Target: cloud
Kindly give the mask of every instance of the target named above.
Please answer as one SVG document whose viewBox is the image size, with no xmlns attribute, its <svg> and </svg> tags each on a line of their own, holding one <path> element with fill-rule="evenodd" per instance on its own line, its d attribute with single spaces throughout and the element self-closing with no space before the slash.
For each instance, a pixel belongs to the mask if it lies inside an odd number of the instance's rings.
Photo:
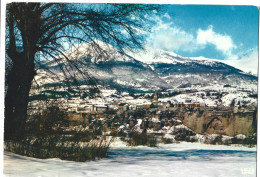
<svg viewBox="0 0 260 177">
<path fill-rule="evenodd" d="M 161 29 L 155 33 L 154 34 L 152 38 L 153 42 L 152 42 L 154 47 L 169 51 L 176 51 L 180 50 L 187 51 L 191 51 L 195 49 L 196 47 L 196 46 L 193 41 L 194 41 L 194 36 L 180 29 L 176 28 L 170 28 L 172 27 L 165 29 Z"/>
<path fill-rule="evenodd" d="M 226 34 L 222 34 L 215 31 L 212 25 L 209 25 L 207 29 L 203 30 L 200 28 L 196 30 L 196 33 L 191 33 L 184 30 L 180 27 L 176 25 L 169 15 L 170 14 L 164 14 L 160 17 L 156 15 L 150 17 L 150 19 L 153 23 L 153 26 L 150 31 L 151 31 L 147 40 L 148 51 L 164 50 L 179 53 L 180 51 L 189 53 L 190 57 L 193 57 L 192 54 L 197 53 L 204 49 L 209 45 L 215 46 L 215 50 L 224 55 L 221 61 L 225 63 L 240 69 L 245 72 L 250 72 L 253 74 L 257 74 L 258 68 L 258 51 L 256 48 L 245 51 L 243 43 L 235 44 L 231 36 Z"/>
<path fill-rule="evenodd" d="M 167 13 L 166 13 L 162 16 L 170 20 L 171 18 L 169 14 Z"/>
<path fill-rule="evenodd" d="M 162 18 L 158 17 L 159 16 L 155 16 L 150 18 L 155 22 L 155 24 L 151 30 L 151 33 L 148 39 L 148 43 L 155 48 L 170 51 L 180 51 L 178 50 L 186 51 L 190 51 L 197 50 L 197 49 L 199 45 L 195 43 L 197 41 L 196 40 L 193 35 L 183 30 L 179 27 L 175 25 L 172 21 L 168 22 L 163 21 Z M 170 16 L 166 13 L 161 17 L 171 20 Z"/>
<path fill-rule="evenodd" d="M 225 55 L 230 58 L 231 57 L 237 57 L 231 52 L 238 47 L 233 43 L 231 36 L 219 34 L 213 31 L 213 26 L 211 25 L 210 24 L 207 30 L 204 30 L 198 29 L 197 34 L 197 43 L 203 45 L 211 44 L 215 45 L 216 49 L 220 51 Z"/>
<path fill-rule="evenodd" d="M 229 59 L 224 61 L 224 63 L 228 64 L 237 68 L 245 72 L 251 73 L 255 75 L 257 75 L 258 71 L 258 49 L 249 49 L 250 52 L 246 51 L 245 53 L 247 53 L 246 55 L 241 57 L 238 59 Z"/>
<path fill-rule="evenodd" d="M 152 28 L 147 42 L 156 49 L 160 49 L 170 51 L 179 52 L 177 51 L 189 52 L 191 53 L 200 50 L 204 49 L 208 45 L 214 45 L 216 50 L 222 53 L 227 58 L 237 59 L 237 55 L 234 55 L 234 49 L 238 48 L 234 43 L 231 36 L 215 32 L 210 24 L 206 30 L 198 29 L 197 33 L 193 34 L 184 30 L 178 26 L 174 24 L 174 23 L 169 14 L 165 13 L 160 17 L 156 15 L 150 17 L 150 19 L 154 24 Z"/>
<path fill-rule="evenodd" d="M 223 62 L 234 67 L 239 69 L 245 72 L 250 73 L 256 75 L 257 75 L 258 71 L 258 50 L 259 49 L 255 48 L 253 49 L 252 49 L 245 51 L 246 55 L 245 55 L 241 57 L 237 57 L 240 59 L 235 59 L 233 58 L 222 61 Z"/>
</svg>

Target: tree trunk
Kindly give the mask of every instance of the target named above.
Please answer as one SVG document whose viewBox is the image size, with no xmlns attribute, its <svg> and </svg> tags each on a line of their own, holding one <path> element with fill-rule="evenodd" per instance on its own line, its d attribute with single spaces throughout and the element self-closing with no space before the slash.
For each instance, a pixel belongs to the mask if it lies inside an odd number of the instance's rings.
<svg viewBox="0 0 260 177">
<path fill-rule="evenodd" d="M 4 136 L 5 140 L 19 140 L 23 138 L 24 136 L 25 130 L 25 126 L 27 115 L 27 110 L 29 98 L 29 94 L 31 86 L 31 83 L 35 75 L 34 69 L 34 65 L 27 65 L 24 63 L 14 63 L 13 67 L 9 73 L 8 72 L 7 81 L 7 91 L 5 99 L 5 119 L 4 130 L 5 128 Z M 25 60 L 19 59 L 23 62 Z"/>
<path fill-rule="evenodd" d="M 27 115 L 27 110 L 29 98 L 29 94 L 31 86 L 31 83 L 35 75 L 35 67 L 34 63 L 36 50 L 36 44 L 38 40 L 41 22 L 40 20 L 41 16 L 35 12 L 39 4 L 23 3 L 13 3 L 8 6 L 9 8 L 8 20 L 9 32 L 9 45 L 7 51 L 8 55 L 12 61 L 13 66 L 10 72 L 8 73 L 7 78 L 6 87 L 7 85 L 7 91 L 5 99 L 5 115 L 4 130 L 5 128 L 4 136 L 5 140 L 19 140 L 23 138 L 25 133 L 25 126 Z M 22 53 L 17 51 L 17 44 L 15 32 L 15 28 L 21 32 L 21 36 L 23 49 Z"/>
</svg>

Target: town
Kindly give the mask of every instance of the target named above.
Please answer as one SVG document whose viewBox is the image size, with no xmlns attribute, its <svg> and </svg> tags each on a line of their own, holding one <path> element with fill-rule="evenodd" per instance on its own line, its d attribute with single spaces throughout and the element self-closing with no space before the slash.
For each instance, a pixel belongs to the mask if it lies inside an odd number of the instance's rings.
<svg viewBox="0 0 260 177">
<path fill-rule="evenodd" d="M 132 124 L 132 127 L 138 123 L 137 119 L 143 120 L 147 118 L 166 119 L 179 121 L 189 128 L 191 128 L 194 132 L 203 134 L 212 133 L 234 136 L 240 134 L 249 135 L 252 129 L 252 125 L 256 120 L 257 96 L 255 91 L 251 88 L 235 88 L 229 85 L 222 85 L 219 90 L 211 88 L 199 88 L 172 89 L 147 93 L 135 93 L 119 92 L 115 89 L 110 89 L 101 86 L 93 93 L 88 92 L 94 92 L 92 88 L 83 84 L 81 87 L 89 91 L 81 94 L 77 94 L 76 87 L 70 92 L 61 87 L 51 89 L 56 90 L 56 96 L 43 89 L 40 93 L 47 93 L 54 99 L 42 100 L 34 100 L 30 102 L 29 109 L 29 114 L 33 114 L 38 113 L 51 104 L 58 106 L 62 110 L 68 113 L 75 120 L 79 122 L 85 121 L 89 117 L 94 117 L 97 119 L 105 120 L 112 119 L 117 116 L 128 114 L 126 122 L 118 123 L 117 128 L 124 124 Z M 143 111 L 142 116 L 128 116 L 139 111 Z M 166 126 L 160 122 L 160 126 L 155 126 L 157 131 Z M 39 93 L 39 90 L 34 90 L 34 94 Z M 72 92 L 74 96 L 68 97 Z M 135 120 L 130 121 L 129 119 Z"/>
</svg>

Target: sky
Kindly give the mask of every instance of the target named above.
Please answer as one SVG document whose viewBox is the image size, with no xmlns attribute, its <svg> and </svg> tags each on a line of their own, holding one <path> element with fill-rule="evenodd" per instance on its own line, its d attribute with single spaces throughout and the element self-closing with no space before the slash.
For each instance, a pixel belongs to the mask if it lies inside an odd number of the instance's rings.
<svg viewBox="0 0 260 177">
<path fill-rule="evenodd" d="M 251 5 L 188 5 L 162 4 L 162 11 L 149 16 L 148 17 L 151 32 L 147 34 L 148 38 L 144 42 L 148 50 L 154 50 L 156 49 L 170 51 L 184 57 L 203 57 L 221 60 L 223 62 L 240 69 L 246 72 L 250 72 L 256 75 L 258 71 L 258 41 L 259 16 L 258 7 Z"/>
<path fill-rule="evenodd" d="M 257 74 L 258 58 L 258 30 L 259 14 L 257 6 L 233 5 L 168 5 L 164 4 L 161 12 L 158 12 L 148 17 L 151 21 L 152 26 L 146 42 L 146 45 L 153 49 L 159 49 L 173 52 L 184 57 L 198 57 L 202 56 L 207 58 L 218 59 L 226 63 L 248 72 L 252 72 L 253 74 Z"/>
</svg>

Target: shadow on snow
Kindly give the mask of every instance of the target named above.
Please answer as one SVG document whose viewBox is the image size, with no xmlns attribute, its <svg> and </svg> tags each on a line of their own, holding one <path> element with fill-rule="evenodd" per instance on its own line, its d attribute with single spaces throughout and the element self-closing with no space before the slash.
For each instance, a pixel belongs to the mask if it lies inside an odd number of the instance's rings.
<svg viewBox="0 0 260 177">
<path fill-rule="evenodd" d="M 161 149 L 157 148 L 146 149 L 132 148 L 125 148 L 119 149 L 121 148 L 114 148 L 116 149 L 111 149 L 108 153 L 108 157 L 112 162 L 129 163 L 135 163 L 129 161 L 137 161 L 155 160 L 172 161 L 178 161 L 182 160 L 183 161 L 187 160 L 192 161 L 208 161 L 215 160 L 218 158 L 226 158 L 231 157 L 233 158 L 254 157 L 256 156 L 256 152 L 252 151 L 230 150 L 199 150 L 195 149 L 179 151 Z"/>
</svg>

